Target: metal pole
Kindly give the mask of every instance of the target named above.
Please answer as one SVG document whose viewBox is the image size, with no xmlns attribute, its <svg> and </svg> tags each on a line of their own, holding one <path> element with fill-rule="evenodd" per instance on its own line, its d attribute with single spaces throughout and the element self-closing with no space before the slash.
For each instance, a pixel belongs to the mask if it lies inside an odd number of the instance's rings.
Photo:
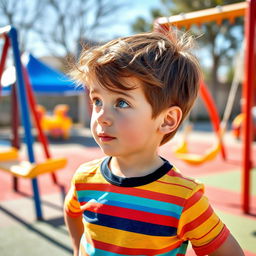
<svg viewBox="0 0 256 256">
<path fill-rule="evenodd" d="M 255 68 L 256 64 L 255 55 L 256 55 L 255 42 L 256 32 L 255 34 L 256 24 L 256 0 L 248 1 L 248 6 L 246 18 L 245 23 L 246 52 L 245 53 L 245 74 L 243 88 L 243 96 L 244 100 L 242 108 L 243 112 L 245 115 L 243 135 L 243 163 L 242 186 L 242 199 L 243 209 L 244 213 L 250 213 L 250 189 L 251 191 L 250 182 L 250 173 L 252 166 L 252 115 L 251 111 L 253 102 L 253 96 L 255 88 Z"/>
<path fill-rule="evenodd" d="M 10 38 L 12 46 L 13 52 L 13 56 L 16 69 L 17 85 L 17 93 L 19 100 L 21 115 L 22 122 L 24 129 L 27 148 L 29 161 L 34 164 L 35 160 L 33 149 L 33 139 L 31 129 L 31 125 L 27 101 L 27 97 L 25 87 L 20 56 L 20 51 L 19 51 L 17 35 L 17 31 L 14 27 L 10 27 L 8 34 Z M 41 201 L 38 187 L 37 178 L 32 179 L 32 184 L 34 195 L 34 199 L 36 211 L 37 219 L 42 219 Z"/>
</svg>

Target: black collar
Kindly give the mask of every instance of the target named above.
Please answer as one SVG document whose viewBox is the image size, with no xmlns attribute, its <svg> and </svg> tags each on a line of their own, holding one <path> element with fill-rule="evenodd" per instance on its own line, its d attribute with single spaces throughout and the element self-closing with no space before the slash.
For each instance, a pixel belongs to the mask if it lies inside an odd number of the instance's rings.
<svg viewBox="0 0 256 256">
<path fill-rule="evenodd" d="M 104 159 L 101 165 L 101 172 L 105 179 L 112 184 L 117 186 L 126 187 L 135 187 L 145 185 L 155 181 L 162 177 L 172 169 L 172 165 L 166 160 L 162 158 L 164 161 L 163 165 L 153 172 L 145 176 L 139 177 L 131 177 L 127 178 L 114 175 L 111 171 L 108 166 L 111 157 L 107 157 L 109 158 Z"/>
</svg>

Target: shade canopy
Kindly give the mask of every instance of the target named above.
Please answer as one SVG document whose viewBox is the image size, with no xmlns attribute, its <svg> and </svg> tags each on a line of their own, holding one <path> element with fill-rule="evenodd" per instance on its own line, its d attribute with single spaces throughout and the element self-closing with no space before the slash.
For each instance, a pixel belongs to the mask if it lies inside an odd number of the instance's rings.
<svg viewBox="0 0 256 256">
<path fill-rule="evenodd" d="M 28 54 L 22 57 L 22 63 L 27 69 L 32 87 L 34 92 L 42 94 L 68 95 L 80 94 L 80 93 L 84 92 L 84 88 L 81 86 L 77 86 L 69 77 L 57 70 L 49 66 L 36 58 L 32 54 Z M 5 71 L 3 75 L 3 79 L 6 82 L 1 82 L 9 85 L 2 88 L 3 94 L 8 94 L 10 92 L 11 84 L 13 84 L 16 79 L 14 78 L 15 74 L 13 67 L 11 72 L 11 69 Z"/>
</svg>

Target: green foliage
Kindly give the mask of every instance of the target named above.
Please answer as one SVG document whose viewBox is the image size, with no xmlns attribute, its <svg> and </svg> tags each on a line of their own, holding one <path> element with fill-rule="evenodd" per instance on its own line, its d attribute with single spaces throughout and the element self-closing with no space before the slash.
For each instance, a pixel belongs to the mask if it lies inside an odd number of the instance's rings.
<svg viewBox="0 0 256 256">
<path fill-rule="evenodd" d="M 143 17 L 138 17 L 136 21 L 132 24 L 132 30 L 137 33 L 143 32 L 147 32 L 152 31 L 153 27 L 153 20 L 155 20 L 157 18 L 162 16 L 163 15 L 160 9 L 158 9 L 154 8 L 150 10 L 150 14 L 151 18 L 150 21 L 145 20 Z"/>
</svg>

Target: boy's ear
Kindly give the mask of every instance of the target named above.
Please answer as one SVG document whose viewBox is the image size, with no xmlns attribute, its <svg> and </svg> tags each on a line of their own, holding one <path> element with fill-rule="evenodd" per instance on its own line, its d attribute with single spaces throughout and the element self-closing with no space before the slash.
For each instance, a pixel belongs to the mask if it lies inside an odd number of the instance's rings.
<svg viewBox="0 0 256 256">
<path fill-rule="evenodd" d="M 167 134 L 175 130 L 176 130 L 179 125 L 182 118 L 182 111 L 178 106 L 174 106 L 169 108 L 163 113 L 164 115 L 164 119 L 159 129 L 161 133 L 166 134 Z"/>
</svg>

